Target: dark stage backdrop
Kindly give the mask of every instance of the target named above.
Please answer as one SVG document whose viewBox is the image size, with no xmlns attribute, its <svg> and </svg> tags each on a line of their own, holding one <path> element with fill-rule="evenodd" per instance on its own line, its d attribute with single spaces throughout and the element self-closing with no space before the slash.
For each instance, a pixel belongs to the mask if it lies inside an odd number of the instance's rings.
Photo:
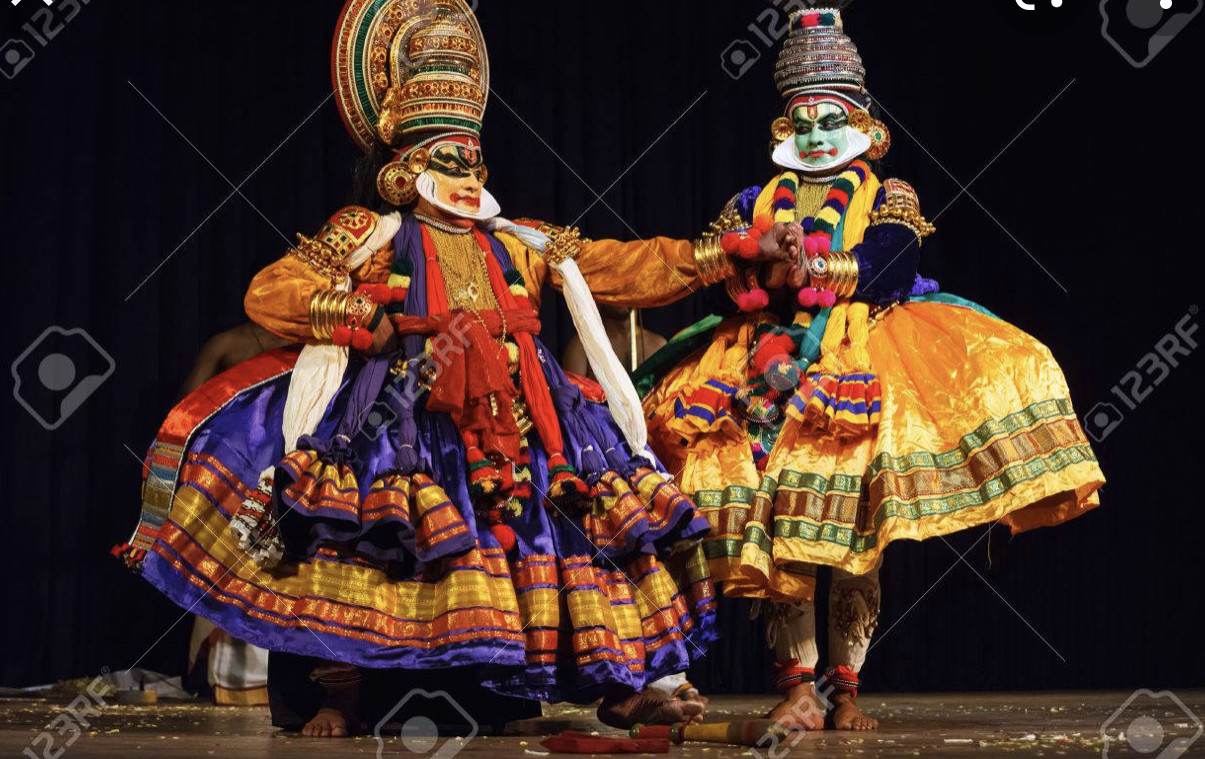
<svg viewBox="0 0 1205 759">
<path fill-rule="evenodd" d="M 1063 363 L 1081 415 L 1103 402 L 1124 419 L 1090 414 L 1109 483 L 1101 510 L 1059 529 L 1011 538 L 1003 530 L 893 547 L 885 562 L 883 623 L 866 672 L 872 689 L 1024 689 L 1205 685 L 1200 643 L 1202 509 L 1198 492 L 1201 358 L 1189 346 L 1162 371 L 1149 357 L 1195 325 L 1200 286 L 1186 259 L 1198 255 L 1200 127 L 1193 110 L 1205 22 L 1196 20 L 1146 68 L 1134 68 L 1103 38 L 1097 1 L 1075 0 L 1027 13 L 1011 2 L 859 0 L 846 16 L 895 139 L 886 172 L 912 181 L 940 231 L 924 249 L 924 272 L 1041 338 Z M 329 97 L 328 49 L 340 2 L 98 2 L 76 8 L 64 0 L 31 28 L 22 28 L 43 3 L 0 8 L 1 39 L 21 42 L 0 55 L 0 212 L 3 216 L 3 361 L 14 362 L 50 327 L 85 330 L 112 359 L 113 372 L 56 431 L 45 430 L 14 398 L 1 403 L 0 684 L 24 685 L 135 665 L 179 672 L 191 620 L 107 555 L 133 528 L 139 505 L 139 460 L 206 338 L 241 322 L 243 290 L 256 270 L 281 255 L 294 231 L 313 232 L 350 197 L 354 151 Z M 759 0 L 657 1 L 480 0 L 496 85 L 487 116 L 486 151 L 504 213 L 579 223 L 591 237 L 693 236 L 743 187 L 769 181 L 768 126 L 781 107 L 771 81 L 776 50 L 762 40 L 782 24 L 773 4 Z M 725 639 L 696 675 L 711 691 L 761 689 L 767 681 L 759 630 L 742 604 L 726 604 Z M 646 314 L 649 325 L 668 334 L 708 312 L 703 297 Z M 573 332 L 564 306 L 548 298 L 548 340 L 562 347 Z M 92 373 L 103 376 L 109 362 L 75 337 Z"/>
</svg>

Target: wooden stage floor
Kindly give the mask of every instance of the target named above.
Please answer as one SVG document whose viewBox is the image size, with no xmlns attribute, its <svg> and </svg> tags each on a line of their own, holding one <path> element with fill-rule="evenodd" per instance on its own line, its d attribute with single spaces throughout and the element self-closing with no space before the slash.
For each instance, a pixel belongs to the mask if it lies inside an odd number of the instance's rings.
<svg viewBox="0 0 1205 759">
<path fill-rule="evenodd" d="M 1176 694 L 1189 713 L 1169 698 L 1154 699 L 1142 694 L 1115 722 L 1124 729 L 1132 726 L 1129 743 L 1111 743 L 1104 754 L 1101 727 L 1132 695 L 1124 692 L 1060 693 L 1047 694 L 863 695 L 864 708 L 884 722 L 880 731 L 859 734 L 823 732 L 807 734 L 790 750 L 791 757 L 981 757 L 1008 754 L 1023 757 L 1161 757 L 1169 740 L 1189 741 L 1200 723 L 1194 715 L 1205 715 L 1205 691 L 1181 691 Z M 281 733 L 270 726 L 266 709 L 237 709 L 181 704 L 162 704 L 153 707 L 105 706 L 61 759 L 92 757 L 217 757 L 228 759 L 315 757 L 322 759 L 378 756 L 378 741 L 371 736 L 340 740 L 315 741 Z M 477 737 L 446 751 L 437 746 L 426 754 L 411 754 L 396 737 L 385 742 L 379 756 L 448 759 L 457 753 L 467 759 L 523 759 L 547 755 L 538 743 L 544 736 L 566 729 L 611 733 L 593 719 L 593 709 L 546 706 L 544 718 L 513 724 L 507 737 Z M 52 747 L 47 737 L 37 738 L 67 707 L 63 701 L 1 699 L 0 704 L 0 757 L 53 757 L 71 734 L 65 731 Z M 745 748 L 691 745 L 671 748 L 670 755 L 698 759 L 781 759 L 786 753 L 757 753 Z M 709 718 L 719 721 L 766 711 L 773 699 L 729 696 L 713 698 Z M 1164 757 L 1205 757 L 1205 736 L 1188 746 L 1174 747 Z M 1156 746 L 1149 730 L 1164 731 L 1164 741 Z M 1149 729 L 1139 739 L 1132 736 L 1143 726 Z"/>
</svg>

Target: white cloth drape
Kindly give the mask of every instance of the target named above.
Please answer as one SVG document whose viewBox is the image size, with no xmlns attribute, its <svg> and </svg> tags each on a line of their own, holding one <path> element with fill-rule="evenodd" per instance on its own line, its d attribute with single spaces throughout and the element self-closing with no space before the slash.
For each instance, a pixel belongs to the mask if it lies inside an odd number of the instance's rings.
<svg viewBox="0 0 1205 759">
<path fill-rule="evenodd" d="M 562 276 L 564 295 L 593 373 L 605 392 L 608 405 L 632 452 L 654 461 L 647 447 L 648 432 L 639 396 L 627 371 L 617 356 L 607 336 L 601 315 L 577 263 L 571 257 L 558 265 L 549 264 Z M 493 231 L 511 234 L 537 253 L 542 253 L 551 240 L 540 231 L 496 217 L 488 223 Z"/>
</svg>

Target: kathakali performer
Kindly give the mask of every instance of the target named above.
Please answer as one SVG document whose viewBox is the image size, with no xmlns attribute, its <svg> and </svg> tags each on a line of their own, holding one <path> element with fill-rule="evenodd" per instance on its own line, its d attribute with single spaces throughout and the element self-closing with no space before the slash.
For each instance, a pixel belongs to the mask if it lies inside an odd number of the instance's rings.
<svg viewBox="0 0 1205 759">
<path fill-rule="evenodd" d="M 880 616 L 880 560 L 892 540 L 933 538 L 984 524 L 1004 523 L 1015 533 L 1064 522 L 1095 508 L 1104 478 L 1072 407 L 1065 378 L 1046 346 L 977 305 L 947 293 L 917 274 L 922 241 L 933 232 L 907 182 L 876 177 L 875 164 L 889 151 L 890 132 L 873 114 L 862 59 L 843 27 L 840 7 L 794 13 L 775 75 L 786 113 L 773 123 L 774 160 L 784 171 L 763 187 L 748 188 L 733 199 L 697 250 L 707 282 L 724 282 L 744 314 L 725 320 L 713 318 L 683 332 L 647 364 L 637 382 L 645 392 L 652 447 L 679 476 L 678 487 L 693 498 L 713 528 L 704 545 L 714 578 L 728 595 L 759 599 L 770 645 L 777 656 L 777 686 L 784 698 L 770 715 L 801 728 L 871 729 L 878 724 L 857 706 L 859 675 Z M 795 265 L 765 265 L 743 259 L 757 256 L 760 232 L 786 224 L 803 248 Z M 828 662 L 820 671 L 813 600 L 817 564 L 833 567 L 828 618 Z M 831 702 L 817 698 L 817 674 L 832 693 Z"/>
<path fill-rule="evenodd" d="M 323 659 L 314 676 L 328 689 L 328 704 L 304 730 L 313 736 L 354 733 L 359 668 L 473 668 L 488 689 L 529 698 L 584 703 L 602 697 L 599 715 L 608 724 L 669 723 L 699 718 L 702 702 L 659 695 L 649 684 L 686 668 L 714 642 L 715 593 L 699 543 L 709 526 L 648 450 L 641 401 L 610 347 L 588 286 L 602 302 L 644 308 L 688 295 L 699 277 L 692 243 L 666 240 L 627 244 L 583 241 L 577 231 L 503 220 L 489 191 L 480 134 L 489 85 L 489 63 L 480 27 L 464 0 L 349 0 L 335 39 L 333 73 L 340 107 L 351 133 L 368 155 L 377 199 L 338 211 L 325 226 L 254 277 L 245 305 L 254 322 L 304 349 L 274 351 L 242 363 L 203 385 L 171 412 L 146 458 L 142 521 L 119 555 L 172 600 L 256 646 Z M 566 375 L 539 339 L 538 298 L 546 282 L 565 291 L 599 385 Z"/>
</svg>

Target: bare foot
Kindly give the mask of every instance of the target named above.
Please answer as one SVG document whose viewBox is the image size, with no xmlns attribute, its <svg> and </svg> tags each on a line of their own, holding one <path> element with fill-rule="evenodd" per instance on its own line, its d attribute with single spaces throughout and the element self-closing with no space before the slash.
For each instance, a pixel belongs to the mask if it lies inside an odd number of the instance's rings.
<svg viewBox="0 0 1205 759">
<path fill-rule="evenodd" d="M 343 738 L 349 735 L 347 718 L 337 710 L 323 707 L 302 729 L 301 734 L 306 737 L 323 738 Z"/>
<path fill-rule="evenodd" d="M 608 726 L 626 730 L 637 724 L 650 725 L 670 725 L 685 722 L 693 723 L 702 721 L 704 710 L 704 703 L 679 699 L 666 699 L 645 693 L 632 693 L 624 696 L 604 698 L 597 711 L 598 719 Z"/>
<path fill-rule="evenodd" d="M 681 700 L 691 702 L 698 703 L 706 707 L 709 703 L 709 698 L 701 694 L 699 690 L 692 686 L 681 692 L 678 696 Z"/>
<path fill-rule="evenodd" d="M 824 730 L 826 706 L 817 695 L 813 684 L 807 683 L 794 686 L 788 690 L 782 702 L 775 706 L 766 717 L 791 730 Z"/>
<path fill-rule="evenodd" d="M 328 689 L 325 703 L 315 716 L 302 729 L 301 734 L 306 737 L 317 738 L 347 738 L 358 726 L 359 684 Z"/>
<path fill-rule="evenodd" d="M 844 692 L 833 696 L 834 709 L 831 718 L 833 727 L 838 730 L 866 731 L 878 729 L 879 721 L 864 714 L 857 704 L 857 699 Z"/>
</svg>

